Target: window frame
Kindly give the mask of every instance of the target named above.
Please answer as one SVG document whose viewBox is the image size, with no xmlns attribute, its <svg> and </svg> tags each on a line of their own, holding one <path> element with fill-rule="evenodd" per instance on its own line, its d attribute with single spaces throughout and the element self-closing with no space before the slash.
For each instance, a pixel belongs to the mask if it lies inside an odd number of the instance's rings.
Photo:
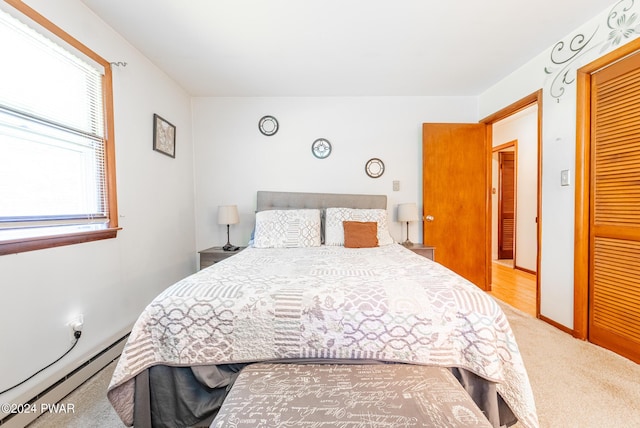
<svg viewBox="0 0 640 428">
<path fill-rule="evenodd" d="M 6 240 L 0 240 L 0 255 L 12 254 L 36 250 L 76 244 L 106 239 L 115 238 L 121 229 L 118 225 L 115 158 L 113 95 L 112 71 L 110 63 L 39 13 L 27 5 L 21 0 L 2 0 L 37 24 L 53 34 L 69 45 L 99 64 L 104 68 L 102 86 L 104 109 L 104 119 L 105 133 L 104 140 L 106 187 L 108 202 L 108 215 L 109 219 L 104 228 L 87 231 L 82 231 L 78 225 L 71 225 L 65 228 L 68 232 L 51 235 L 44 235 Z"/>
</svg>

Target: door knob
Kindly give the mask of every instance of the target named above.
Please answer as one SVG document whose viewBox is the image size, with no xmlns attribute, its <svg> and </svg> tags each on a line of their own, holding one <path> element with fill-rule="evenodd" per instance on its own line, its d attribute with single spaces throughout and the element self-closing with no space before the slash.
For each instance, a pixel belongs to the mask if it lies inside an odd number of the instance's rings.
<svg viewBox="0 0 640 428">
<path fill-rule="evenodd" d="M 425 218 L 425 220 L 430 222 L 434 221 L 434 217 L 431 215 L 427 215 Z"/>
</svg>

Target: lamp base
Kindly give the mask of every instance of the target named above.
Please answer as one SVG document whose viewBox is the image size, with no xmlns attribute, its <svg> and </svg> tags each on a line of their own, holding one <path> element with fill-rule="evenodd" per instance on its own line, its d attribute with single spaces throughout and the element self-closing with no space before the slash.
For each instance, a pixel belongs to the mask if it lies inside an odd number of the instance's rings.
<svg viewBox="0 0 640 428">
<path fill-rule="evenodd" d="M 227 243 L 222 247 L 223 251 L 235 251 L 239 250 L 239 246 L 235 246 L 230 243 L 229 234 L 229 224 L 227 224 Z"/>
<path fill-rule="evenodd" d="M 406 237 L 407 236 L 406 240 L 401 244 L 406 247 L 410 247 L 413 246 L 413 241 L 412 243 L 409 239 L 409 222 L 407 221 L 406 223 L 407 233 Z"/>
</svg>

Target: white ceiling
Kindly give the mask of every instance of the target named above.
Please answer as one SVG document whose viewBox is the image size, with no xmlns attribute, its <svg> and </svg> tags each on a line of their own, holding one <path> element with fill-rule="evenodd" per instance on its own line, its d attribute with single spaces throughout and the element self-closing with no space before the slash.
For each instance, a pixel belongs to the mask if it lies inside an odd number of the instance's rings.
<svg viewBox="0 0 640 428">
<path fill-rule="evenodd" d="M 155 0 L 81 0 L 91 9 L 193 96 L 476 96 L 613 4 L 613 0 Z M 108 58 L 112 61 L 127 61 L 127 58 Z"/>
</svg>

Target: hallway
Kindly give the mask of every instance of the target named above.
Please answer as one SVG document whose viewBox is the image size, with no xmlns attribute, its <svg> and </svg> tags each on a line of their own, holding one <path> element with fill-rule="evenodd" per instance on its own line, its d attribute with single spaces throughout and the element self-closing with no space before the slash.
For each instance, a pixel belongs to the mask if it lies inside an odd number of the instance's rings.
<svg viewBox="0 0 640 428">
<path fill-rule="evenodd" d="M 492 262 L 492 290 L 489 294 L 528 314 L 536 317 L 536 276 L 530 273 L 508 267 L 500 263 Z"/>
</svg>

